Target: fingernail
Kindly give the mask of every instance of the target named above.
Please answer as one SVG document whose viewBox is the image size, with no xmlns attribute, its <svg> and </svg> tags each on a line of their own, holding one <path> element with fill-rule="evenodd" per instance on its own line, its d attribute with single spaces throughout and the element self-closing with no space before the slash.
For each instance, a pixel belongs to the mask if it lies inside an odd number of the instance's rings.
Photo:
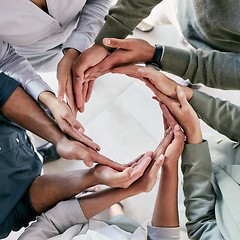
<svg viewBox="0 0 240 240">
<path fill-rule="evenodd" d="M 178 130 L 176 131 L 180 130 L 180 126 L 179 125 L 175 125 L 175 130 Z"/>
<path fill-rule="evenodd" d="M 137 71 L 138 72 L 142 74 L 146 71 L 141 68 L 138 68 Z"/>
<path fill-rule="evenodd" d="M 104 44 L 106 45 L 110 45 L 111 44 L 111 40 L 109 39 L 104 39 Z"/>
<path fill-rule="evenodd" d="M 76 79 L 77 83 L 78 82 L 81 80 L 78 76 Z"/>
<path fill-rule="evenodd" d="M 59 101 L 63 102 L 64 98 L 63 96 L 60 96 L 58 97 Z"/>
<path fill-rule="evenodd" d="M 82 133 L 84 133 L 85 130 L 82 126 L 80 129 L 79 127 L 79 132 Z"/>
</svg>

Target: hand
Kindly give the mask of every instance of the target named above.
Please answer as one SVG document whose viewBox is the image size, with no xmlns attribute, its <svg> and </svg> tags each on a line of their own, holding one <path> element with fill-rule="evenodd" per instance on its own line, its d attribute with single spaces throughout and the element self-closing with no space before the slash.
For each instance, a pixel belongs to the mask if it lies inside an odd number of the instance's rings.
<svg viewBox="0 0 240 240">
<path fill-rule="evenodd" d="M 79 56 L 77 60 L 74 64 L 72 68 L 73 76 L 73 88 L 75 96 L 75 100 L 78 108 L 80 112 L 84 112 L 84 105 L 90 98 L 92 91 L 95 79 L 88 79 L 90 80 L 85 82 L 84 75 L 85 71 L 90 68 L 94 66 L 103 60 L 108 54 L 108 50 L 97 44 L 94 44 L 92 47 L 86 50 Z"/>
<path fill-rule="evenodd" d="M 48 92 L 44 92 L 40 94 L 39 99 L 41 101 L 47 106 L 53 115 L 56 121 L 63 132 L 73 138 L 79 141 L 96 150 L 100 150 L 100 146 L 93 142 L 92 139 L 83 134 L 84 130 L 84 129 L 80 122 L 76 120 L 68 105 L 64 102 L 60 102 L 52 93 Z"/>
<path fill-rule="evenodd" d="M 194 144 L 201 143 L 202 141 L 202 135 L 199 121 L 198 117 L 196 113 L 188 102 L 185 94 L 182 88 L 178 86 L 177 89 L 177 95 L 178 101 L 176 101 L 170 98 L 158 91 L 157 94 L 157 99 L 163 102 L 166 105 L 161 105 L 161 106 L 164 116 L 168 121 L 172 128 L 173 128 L 174 123 L 176 122 L 173 117 L 174 116 L 184 130 L 187 137 L 188 144 L 189 143 Z M 171 112 L 171 115 L 168 110 L 168 108 Z"/>
<path fill-rule="evenodd" d="M 95 163 L 99 163 L 99 164 L 111 167 L 112 169 L 116 169 L 118 171 L 123 171 L 126 167 L 116 162 L 115 162 L 100 154 L 91 148 L 77 141 L 71 140 L 64 136 L 57 142 L 56 146 L 58 154 L 62 157 L 69 160 L 74 160 L 72 159 L 79 160 L 83 160 L 83 161 L 87 167 L 92 167 L 94 162 Z"/>
<path fill-rule="evenodd" d="M 66 94 L 67 103 L 69 106 L 75 117 L 76 117 L 77 111 L 77 110 L 74 97 L 72 79 L 72 67 L 77 58 L 79 54 L 78 50 L 72 49 L 68 49 L 63 57 L 58 64 L 57 69 L 57 77 L 59 84 L 57 93 L 59 101 L 63 101 L 64 99 L 64 95 Z"/>
<path fill-rule="evenodd" d="M 160 103 L 160 106 L 163 112 L 163 116 L 165 133 L 166 135 L 168 131 L 173 132 L 173 138 L 166 149 L 165 153 L 165 157 L 164 166 L 173 164 L 178 165 L 178 160 L 180 156 L 182 153 L 184 146 L 184 142 L 185 136 L 180 127 L 174 118 L 168 110 L 166 106 L 164 104 Z"/>
<path fill-rule="evenodd" d="M 130 65 L 128 66 L 115 68 L 111 69 L 111 72 L 114 73 L 126 74 L 128 76 L 135 78 L 137 78 L 144 82 L 150 87 L 150 83 L 152 85 L 158 90 L 164 94 L 172 98 L 177 99 L 176 88 L 181 85 L 177 83 L 152 67 L 142 67 L 135 65 Z M 188 102 L 192 97 L 193 93 L 193 90 L 187 87 L 183 87 L 185 93 L 186 93 L 187 98 Z"/>
<path fill-rule="evenodd" d="M 147 152 L 146 154 L 142 155 L 132 162 L 128 164 L 124 171 L 120 172 L 113 169 L 107 166 L 97 165 L 94 168 L 94 175 L 98 184 L 104 184 L 111 187 L 117 187 L 126 188 L 128 187 L 139 178 L 142 176 L 145 170 L 151 161 L 151 158 L 153 154 L 152 152 Z"/>
<path fill-rule="evenodd" d="M 135 195 L 144 192 L 150 192 L 154 186 L 156 182 L 158 173 L 160 168 L 163 164 L 165 159 L 165 157 L 162 153 L 161 155 L 157 155 L 154 160 L 151 161 L 144 173 L 140 178 L 131 185 L 129 186 L 128 190 L 132 192 L 132 195 Z"/>
<path fill-rule="evenodd" d="M 125 39 L 106 38 L 102 41 L 107 47 L 118 48 L 114 52 L 97 65 L 90 69 L 85 73 L 85 82 L 96 78 L 108 72 L 114 67 L 135 63 L 143 63 L 152 59 L 155 51 L 155 47 L 151 46 L 148 42 L 140 39 L 131 39 L 133 38 Z"/>
</svg>

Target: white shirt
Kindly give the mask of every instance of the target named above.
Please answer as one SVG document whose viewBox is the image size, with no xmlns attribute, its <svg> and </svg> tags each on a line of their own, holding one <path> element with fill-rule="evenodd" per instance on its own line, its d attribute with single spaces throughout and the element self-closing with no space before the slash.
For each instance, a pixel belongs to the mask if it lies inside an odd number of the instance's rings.
<svg viewBox="0 0 240 240">
<path fill-rule="evenodd" d="M 43 59 L 51 58 L 55 54 L 63 48 L 74 48 L 82 52 L 91 46 L 97 35 L 104 23 L 104 18 L 108 11 L 111 0 L 46 0 L 48 9 L 48 13 L 45 12 L 29 0 L 0 0 L 0 70 L 4 72 L 22 83 L 24 89 L 37 100 L 40 93 L 44 91 L 51 91 L 50 87 L 36 74 L 29 61 L 36 66 L 42 63 Z"/>
<path fill-rule="evenodd" d="M 130 233 L 125 231 L 114 225 L 109 226 L 109 225 L 101 221 L 93 220 L 88 220 L 86 219 L 78 202 L 76 199 L 70 199 L 72 200 L 64 201 L 59 203 L 53 208 L 40 216 L 37 217 L 37 221 L 28 228 L 25 231 L 19 238 L 18 240 L 47 240 L 92 240 L 90 239 L 99 240 L 146 240 L 145 234 L 144 230 L 140 227 L 136 229 L 134 233 Z M 180 240 L 180 227 L 172 228 L 168 228 L 154 227 L 148 224 L 148 231 L 147 235 L 149 240 Z"/>
</svg>

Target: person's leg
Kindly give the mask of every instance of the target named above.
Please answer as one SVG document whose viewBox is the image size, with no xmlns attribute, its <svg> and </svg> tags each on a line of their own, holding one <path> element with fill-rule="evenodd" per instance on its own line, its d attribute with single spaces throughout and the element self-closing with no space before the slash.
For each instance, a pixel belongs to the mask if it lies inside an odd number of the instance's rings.
<svg viewBox="0 0 240 240">
<path fill-rule="evenodd" d="M 22 199 L 17 203 L 17 204 L 12 211 L 2 223 L 1 222 L 0 229 L 0 239 L 5 238 L 9 235 L 12 230 L 14 231 L 18 231 L 19 230 L 23 227 L 27 227 L 29 223 L 30 222 L 34 220 L 38 214 L 37 213 L 33 208 L 30 199 L 28 191 L 23 195 Z"/>
<path fill-rule="evenodd" d="M 139 227 L 141 227 L 141 225 L 140 224 L 124 215 L 123 207 L 122 203 L 118 203 L 113 205 L 112 205 L 109 212 L 111 219 L 105 222 L 110 225 L 115 225 L 122 229 L 123 230 L 132 233 Z"/>
</svg>

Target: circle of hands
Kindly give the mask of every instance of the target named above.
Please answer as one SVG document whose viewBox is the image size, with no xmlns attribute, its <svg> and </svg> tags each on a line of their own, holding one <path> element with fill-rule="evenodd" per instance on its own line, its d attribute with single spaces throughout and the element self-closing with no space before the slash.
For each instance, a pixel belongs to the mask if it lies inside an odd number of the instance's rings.
<svg viewBox="0 0 240 240">
<path fill-rule="evenodd" d="M 157 179 L 157 174 L 161 166 L 175 164 L 178 160 L 183 150 L 184 146 L 185 134 L 194 144 L 194 137 L 190 134 L 195 130 L 201 133 L 198 117 L 188 102 L 191 98 L 193 94 L 192 90 L 186 87 L 181 86 L 158 71 L 151 67 L 143 67 L 133 64 L 146 62 L 151 59 L 155 48 L 148 44 L 146 41 L 138 39 L 104 39 L 103 42 L 107 47 L 116 49 L 111 53 L 101 46 L 96 44 L 78 56 L 72 57 L 70 52 L 64 56 L 58 65 L 58 71 L 57 73 L 59 82 L 58 97 L 58 103 L 64 110 L 61 116 L 55 118 L 62 131 L 66 133 L 68 137 L 58 142 L 57 146 L 57 150 L 60 156 L 67 159 L 83 160 L 86 166 L 92 167 L 94 162 L 98 164 L 93 167 L 93 173 L 98 183 L 107 185 L 111 187 L 120 187 L 125 188 L 137 186 L 143 191 L 150 191 L 153 187 Z M 85 135 L 83 126 L 75 119 L 77 111 L 84 112 L 84 105 L 90 98 L 93 86 L 96 78 L 108 72 L 122 74 L 139 79 L 149 87 L 155 96 L 152 98 L 158 101 L 163 114 L 164 128 L 164 136 L 160 143 L 154 152 L 148 152 L 140 156 L 128 164 L 122 165 L 107 158 L 98 153 L 100 148 L 92 139 Z M 65 94 L 67 103 L 63 99 Z M 56 105 L 53 109 L 57 109 Z"/>
</svg>

